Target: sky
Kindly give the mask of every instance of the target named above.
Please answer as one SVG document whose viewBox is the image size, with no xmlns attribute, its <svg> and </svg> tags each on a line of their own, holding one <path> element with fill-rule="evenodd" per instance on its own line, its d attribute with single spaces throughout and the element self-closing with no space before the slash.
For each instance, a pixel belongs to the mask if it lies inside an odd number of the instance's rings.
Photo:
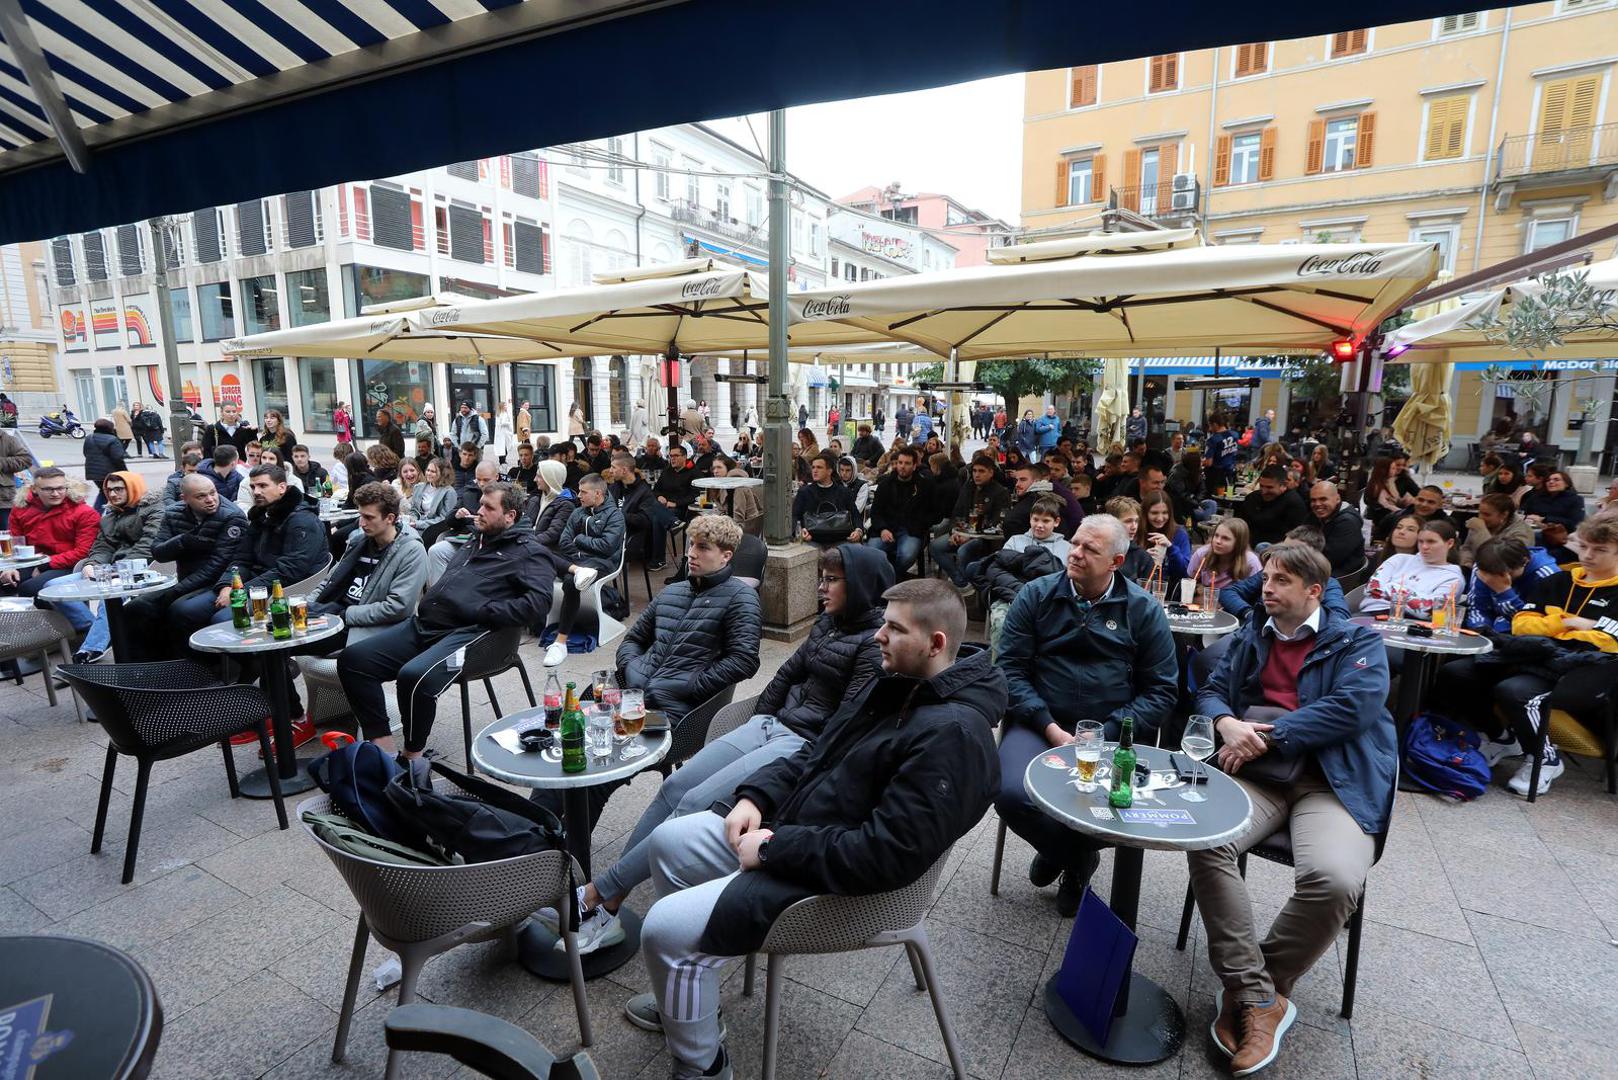
<svg viewBox="0 0 1618 1080">
<path fill-rule="evenodd" d="M 1023 79 L 1019 73 L 936 89 L 792 108 L 787 114 L 787 152 L 789 170 L 835 199 L 868 185 L 883 187 L 895 180 L 905 192 L 933 191 L 949 194 L 965 205 L 1016 224 L 1020 215 Z M 761 120 L 754 119 L 761 145 L 767 136 Z"/>
</svg>

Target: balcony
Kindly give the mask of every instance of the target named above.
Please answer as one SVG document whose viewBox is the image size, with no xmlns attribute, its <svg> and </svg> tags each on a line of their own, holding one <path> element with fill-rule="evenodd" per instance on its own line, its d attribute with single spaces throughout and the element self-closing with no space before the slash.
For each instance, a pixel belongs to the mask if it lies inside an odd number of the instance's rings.
<svg viewBox="0 0 1618 1080">
<path fill-rule="evenodd" d="M 1112 211 L 1127 211 L 1156 222 L 1183 224 L 1193 224 L 1199 219 L 1200 201 L 1200 184 L 1195 177 L 1182 175 L 1178 188 L 1172 180 L 1154 185 L 1111 188 L 1107 208 Z"/>
<path fill-rule="evenodd" d="M 734 218 L 721 217 L 717 211 L 685 200 L 675 200 L 670 203 L 670 215 L 675 222 L 695 226 L 732 241 L 759 247 L 764 243 L 766 233 L 762 227 L 756 229 Z"/>
<path fill-rule="evenodd" d="M 1618 197 L 1618 122 L 1564 129 L 1560 131 L 1530 135 L 1506 136 L 1497 150 L 1495 174 L 1492 180 L 1497 210 L 1506 210 L 1515 191 L 1545 187 L 1603 183 L 1603 200 L 1610 201 Z"/>
</svg>

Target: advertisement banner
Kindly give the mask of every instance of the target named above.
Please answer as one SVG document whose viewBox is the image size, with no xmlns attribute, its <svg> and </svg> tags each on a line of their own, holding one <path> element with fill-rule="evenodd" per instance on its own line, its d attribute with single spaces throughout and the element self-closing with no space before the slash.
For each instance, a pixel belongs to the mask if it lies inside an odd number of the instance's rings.
<svg viewBox="0 0 1618 1080">
<path fill-rule="evenodd" d="M 91 311 L 91 331 L 94 347 L 98 349 L 117 349 L 123 344 L 118 306 L 111 300 L 94 302 Z"/>
<path fill-rule="evenodd" d="M 85 306 L 81 304 L 63 305 L 59 315 L 63 350 L 68 352 L 88 350 L 90 346 L 88 324 Z"/>
<path fill-rule="evenodd" d="M 150 295 L 143 295 L 132 298 L 125 298 L 125 305 L 123 314 L 126 343 L 129 347 L 152 347 L 155 343 L 155 331 L 157 323 L 156 310 Z"/>
</svg>

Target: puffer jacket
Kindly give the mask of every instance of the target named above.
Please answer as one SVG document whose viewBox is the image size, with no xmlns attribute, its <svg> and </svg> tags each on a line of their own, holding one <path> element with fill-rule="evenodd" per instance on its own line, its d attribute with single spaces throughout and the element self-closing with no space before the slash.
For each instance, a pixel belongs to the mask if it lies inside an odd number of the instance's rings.
<svg viewBox="0 0 1618 1080">
<path fill-rule="evenodd" d="M 647 690 L 647 704 L 666 712 L 673 723 L 725 686 L 741 683 L 756 674 L 760 663 L 761 607 L 754 588 L 734 578 L 728 565 L 717 573 L 667 584 L 628 631 L 616 654 L 617 664 L 627 680 L 626 687 Z"/>
<path fill-rule="evenodd" d="M 983 585 L 988 591 L 991 602 L 1012 602 L 1026 583 L 1051 574 L 1063 572 L 1064 564 L 1049 547 L 1034 544 L 1019 550 L 1002 549 L 983 564 L 979 575 Z"/>
<path fill-rule="evenodd" d="M 266 506 L 256 506 L 247 513 L 249 525 L 240 556 L 245 586 L 268 585 L 277 578 L 286 588 L 313 575 L 329 562 L 329 552 L 324 527 L 299 490 L 289 485 L 281 498 Z M 226 566 L 216 582 L 216 589 L 232 584 L 231 567 Z"/>
<path fill-rule="evenodd" d="M 121 559 L 152 557 L 153 547 L 164 518 L 163 502 L 160 494 L 150 491 L 132 505 L 119 510 L 109 505 L 104 511 L 87 561 L 96 564 L 110 564 Z"/>
<path fill-rule="evenodd" d="M 541 509 L 541 497 L 537 495 L 531 496 L 525 504 L 521 520 L 532 522 L 534 534 L 541 544 L 552 550 L 558 550 L 563 531 L 572 514 L 579 506 L 577 499 L 571 489 L 564 488 L 560 493 Z"/>
<path fill-rule="evenodd" d="M 954 664 L 928 680 L 886 674 L 851 689 L 817 741 L 755 772 L 734 793 L 755 803 L 773 832 L 764 868 L 738 874 L 726 885 L 703 932 L 699 948 L 714 955 L 733 956 L 756 950 L 781 910 L 805 896 L 824 894 L 861 895 L 896 889 L 916 880 L 982 818 L 1000 785 L 1000 770 L 992 729 L 1007 705 L 1006 682 L 981 645 L 963 645 Z"/>
<path fill-rule="evenodd" d="M 125 452 L 122 442 L 114 435 L 94 431 L 83 441 L 83 454 L 85 477 L 87 481 L 98 487 L 106 475 L 126 469 Z"/>
<path fill-rule="evenodd" d="M 577 507 L 567 518 L 556 550 L 577 564 L 594 568 L 603 573 L 615 572 L 623 553 L 626 531 L 624 517 L 616 502 L 610 495 L 596 508 Z"/>
<path fill-rule="evenodd" d="M 17 541 L 37 547 L 40 553 L 51 556 L 47 568 L 53 570 L 71 569 L 88 556 L 98 534 L 100 515 L 91 505 L 68 498 L 55 507 L 45 508 L 31 491 L 12 512 L 9 527 Z"/>
<path fill-rule="evenodd" d="M 827 720 L 837 710 L 847 690 L 881 674 L 881 654 L 873 635 L 884 620 L 880 597 L 894 582 L 892 565 L 878 550 L 855 544 L 838 545 L 843 561 L 845 599 L 843 611 L 837 616 L 821 613 L 807 638 L 774 675 L 754 704 L 754 714 L 774 715 L 797 734 L 812 742 L 823 730 Z"/>
<path fill-rule="evenodd" d="M 197 472 L 209 478 L 219 490 L 221 497 L 228 501 L 235 502 L 240 492 L 243 478 L 240 472 L 233 467 L 222 474 L 216 472 L 212 460 L 204 460 L 198 467 Z"/>
<path fill-rule="evenodd" d="M 179 579 L 175 587 L 148 598 L 163 603 L 196 590 L 211 588 L 225 570 L 237 561 L 247 533 L 247 517 L 237 505 L 221 498 L 213 515 L 201 520 L 183 501 L 168 505 L 152 550 L 154 560 L 176 562 Z"/>
</svg>

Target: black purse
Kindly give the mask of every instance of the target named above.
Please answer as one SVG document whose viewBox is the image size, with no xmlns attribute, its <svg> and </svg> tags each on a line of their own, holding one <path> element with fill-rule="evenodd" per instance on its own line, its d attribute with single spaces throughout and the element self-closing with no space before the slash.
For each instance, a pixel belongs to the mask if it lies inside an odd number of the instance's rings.
<svg viewBox="0 0 1618 1080">
<path fill-rule="evenodd" d="M 847 538 L 857 527 L 852 513 L 846 510 L 817 508 L 804 514 L 802 520 L 802 526 L 815 540 L 841 540 Z M 822 503 L 821 507 L 828 505 Z"/>
</svg>

